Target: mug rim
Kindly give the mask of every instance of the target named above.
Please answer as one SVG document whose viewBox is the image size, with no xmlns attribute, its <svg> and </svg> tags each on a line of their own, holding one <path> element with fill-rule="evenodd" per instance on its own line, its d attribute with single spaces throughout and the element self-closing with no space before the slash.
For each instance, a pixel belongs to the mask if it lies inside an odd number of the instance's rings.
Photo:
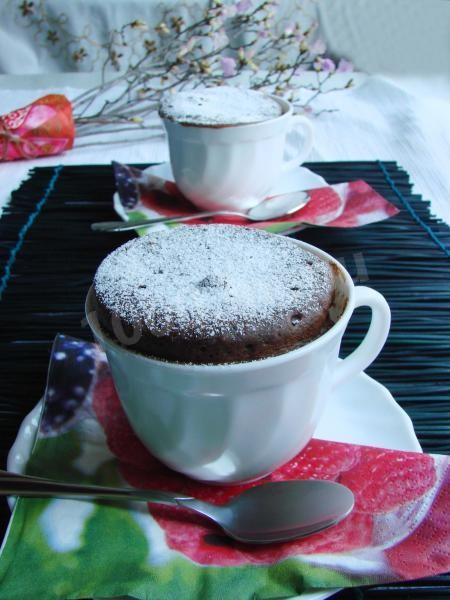
<svg viewBox="0 0 450 600">
<path fill-rule="evenodd" d="M 87 321 L 95 337 L 105 344 L 113 347 L 117 352 L 128 353 L 141 360 L 148 361 L 155 366 L 167 369 L 174 369 L 180 372 L 185 371 L 208 374 L 221 373 L 234 373 L 250 371 L 262 368 L 274 366 L 297 359 L 314 351 L 324 345 L 344 329 L 349 321 L 354 308 L 354 284 L 350 275 L 343 265 L 336 259 L 324 251 L 308 243 L 292 238 L 288 239 L 335 265 L 344 278 L 347 293 L 346 306 L 336 322 L 324 333 L 317 338 L 298 348 L 276 355 L 250 361 L 214 364 L 179 363 L 145 355 L 139 352 L 126 348 L 104 334 L 98 325 L 90 316 L 94 311 L 89 306 L 91 296 L 93 292 L 93 286 L 91 285 L 86 296 L 85 311 Z"/>
<path fill-rule="evenodd" d="M 271 94 L 266 94 L 264 95 L 276 101 L 284 110 L 280 115 L 259 121 L 251 123 L 226 124 L 224 125 L 212 125 L 185 123 L 171 119 L 161 115 L 158 113 L 163 122 L 173 127 L 179 127 L 192 131 L 198 130 L 219 131 L 239 129 L 253 129 L 266 124 L 272 124 L 276 121 L 281 120 L 293 115 L 293 105 L 285 99 Z"/>
</svg>

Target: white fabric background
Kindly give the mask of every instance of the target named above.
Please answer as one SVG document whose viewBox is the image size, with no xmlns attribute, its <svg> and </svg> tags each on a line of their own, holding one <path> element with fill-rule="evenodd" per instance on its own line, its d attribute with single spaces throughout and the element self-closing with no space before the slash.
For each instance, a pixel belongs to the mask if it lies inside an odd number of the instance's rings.
<svg viewBox="0 0 450 600">
<path fill-rule="evenodd" d="M 433 74 L 443 74 L 450 77 L 450 0 L 317 0 L 319 14 L 324 36 L 331 50 L 338 56 L 344 56 L 352 60 L 360 70 L 371 73 L 428 75 Z M 95 50 L 83 41 L 70 47 L 65 51 L 50 52 L 44 47 L 46 28 L 23 27 L 27 22 L 19 10 L 22 0 L 0 0 L 0 73 L 19 74 L 82 70 L 90 70 L 92 66 L 89 58 L 78 65 L 70 59 L 70 54 L 80 45 L 85 47 L 91 55 Z M 67 18 L 67 23 L 64 27 L 71 33 L 81 36 L 86 32 L 100 43 L 106 39 L 107 32 L 134 19 L 143 19 L 153 26 L 158 20 L 162 6 L 169 7 L 177 4 L 205 6 L 206 0 L 140 0 L 42 0 L 49 19 L 57 19 L 62 12 Z M 291 12 L 297 3 L 307 4 L 307 14 L 314 14 L 315 10 L 309 6 L 312 0 L 281 0 L 281 7 L 277 12 L 278 16 Z M 297 13 L 301 22 L 305 24 L 305 14 Z M 36 13 L 41 2 L 35 0 L 34 5 Z"/>
<path fill-rule="evenodd" d="M 353 61 L 357 69 L 371 73 L 425 75 L 445 75 L 450 78 L 450 2 L 446 0 L 318 0 L 320 21 L 324 37 L 331 51 L 338 56 L 347 56 Z"/>
<path fill-rule="evenodd" d="M 445 88 L 448 94 L 432 95 L 433 89 L 427 82 L 414 82 L 410 85 L 400 82 L 407 91 L 381 77 L 371 76 L 367 77 L 361 76 L 355 89 L 324 96 L 321 102 L 328 108 L 336 107 L 338 112 L 324 113 L 314 120 L 315 145 L 310 160 L 395 160 L 409 172 L 415 185 L 415 191 L 432 201 L 432 210 L 450 224 L 450 88 Z M 131 139 L 127 142 L 89 148 L 77 148 L 61 156 L 0 164 L 0 206 L 6 202 L 11 191 L 17 187 L 32 167 L 52 164 L 109 163 L 112 159 L 127 162 L 160 162 L 168 159 L 166 140 L 160 139 L 138 142 Z M 48 91 L 63 91 L 69 98 L 80 91 L 66 85 L 77 81 L 77 77 L 69 75 L 59 77 L 59 86 L 51 86 L 52 76 L 40 77 L 41 84 L 48 80 L 48 88 L 7 90 L 9 77 L 0 78 L 0 112 L 4 112 L 25 104 Z M 24 79 L 12 78 L 17 86 L 19 81 L 27 85 Z"/>
</svg>

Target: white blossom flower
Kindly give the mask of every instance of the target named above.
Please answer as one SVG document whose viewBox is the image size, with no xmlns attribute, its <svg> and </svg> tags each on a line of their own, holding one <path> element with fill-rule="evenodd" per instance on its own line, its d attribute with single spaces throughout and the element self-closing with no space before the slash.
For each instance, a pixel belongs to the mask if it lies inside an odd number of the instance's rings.
<svg viewBox="0 0 450 600">
<path fill-rule="evenodd" d="M 168 27 L 165 22 L 161 22 L 155 27 L 155 31 L 161 35 L 166 35 L 170 33 L 170 31 Z"/>
<path fill-rule="evenodd" d="M 296 26 L 293 22 L 289 23 L 285 26 L 283 33 L 286 37 L 290 37 L 294 32 L 296 28 Z"/>
</svg>

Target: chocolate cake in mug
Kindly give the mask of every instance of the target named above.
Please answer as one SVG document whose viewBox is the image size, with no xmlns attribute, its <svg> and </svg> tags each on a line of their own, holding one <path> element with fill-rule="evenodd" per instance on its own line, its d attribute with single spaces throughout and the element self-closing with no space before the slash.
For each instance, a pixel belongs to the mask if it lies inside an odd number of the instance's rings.
<svg viewBox="0 0 450 600">
<path fill-rule="evenodd" d="M 203 364 L 217 364 L 250 361 L 285 353 L 308 343 L 330 328 L 329 310 L 334 298 L 334 270 L 329 262 L 293 243 L 289 239 L 260 230 L 230 225 L 179 226 L 158 232 L 127 242 L 107 256 L 98 268 L 94 281 L 94 302 L 100 327 L 104 333 L 118 343 L 144 355 L 173 362 Z"/>
<path fill-rule="evenodd" d="M 294 115 L 293 106 L 284 99 L 253 90 L 223 85 L 204 89 L 175 91 L 164 95 L 159 106 L 159 112 L 166 130 L 172 174 L 179 191 L 196 206 L 208 211 L 225 209 L 229 210 L 246 211 L 268 196 L 276 193 L 276 186 L 285 172 L 295 169 L 308 157 L 313 144 L 313 130 L 310 120 L 303 115 Z M 293 136 L 287 135 L 294 132 L 301 134 Z"/>
</svg>

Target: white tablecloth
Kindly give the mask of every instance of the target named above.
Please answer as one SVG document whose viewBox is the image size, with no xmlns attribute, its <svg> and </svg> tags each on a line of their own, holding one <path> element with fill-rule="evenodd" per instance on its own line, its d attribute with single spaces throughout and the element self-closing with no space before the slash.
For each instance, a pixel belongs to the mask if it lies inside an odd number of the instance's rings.
<svg viewBox="0 0 450 600">
<path fill-rule="evenodd" d="M 318 107 L 337 108 L 337 112 L 323 113 L 314 120 L 315 134 L 315 147 L 309 159 L 326 161 L 345 160 L 395 160 L 410 173 L 415 191 L 431 201 L 433 212 L 450 223 L 450 85 L 445 81 L 421 80 L 413 82 L 400 81 L 400 86 L 379 76 L 360 77 L 360 83 L 352 90 L 324 95 Z M 80 140 L 80 146 L 63 155 L 30 161 L 18 161 L 10 163 L 0 163 L 0 207 L 6 203 L 11 191 L 20 185 L 31 167 L 57 164 L 89 164 L 110 163 L 112 159 L 124 162 L 159 162 L 167 160 L 168 154 L 165 140 L 161 138 L 138 142 L 131 138 L 126 142 L 90 147 L 80 147 L 88 140 Z M 8 76 L 0 77 L 0 114 L 19 107 L 47 92 L 63 91 L 70 98 L 80 92 L 72 86 L 77 84 L 77 77 L 68 74 L 58 76 L 58 86 L 52 85 L 51 75 L 41 77 L 41 89 L 25 89 L 28 80 L 12 77 L 8 86 Z"/>
</svg>

